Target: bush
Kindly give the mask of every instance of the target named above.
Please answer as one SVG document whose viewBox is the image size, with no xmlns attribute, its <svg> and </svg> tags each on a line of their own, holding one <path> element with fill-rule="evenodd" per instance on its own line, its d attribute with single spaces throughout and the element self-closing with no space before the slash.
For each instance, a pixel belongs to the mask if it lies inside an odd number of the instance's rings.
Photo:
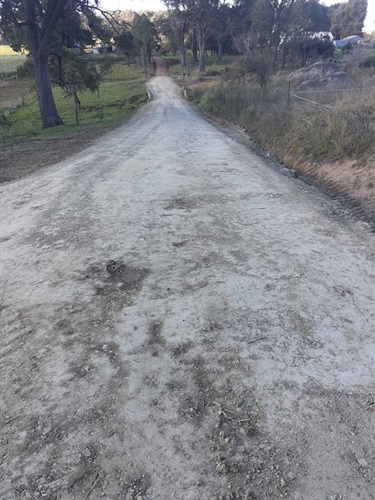
<svg viewBox="0 0 375 500">
<path fill-rule="evenodd" d="M 33 65 L 32 61 L 29 59 L 19 66 L 18 67 L 16 71 L 17 75 L 17 78 L 20 79 L 33 78 L 34 74 L 33 69 Z"/>
<path fill-rule="evenodd" d="M 374 68 L 375 66 L 375 54 L 370 54 L 360 65 L 361 67 L 368 68 Z"/>
</svg>

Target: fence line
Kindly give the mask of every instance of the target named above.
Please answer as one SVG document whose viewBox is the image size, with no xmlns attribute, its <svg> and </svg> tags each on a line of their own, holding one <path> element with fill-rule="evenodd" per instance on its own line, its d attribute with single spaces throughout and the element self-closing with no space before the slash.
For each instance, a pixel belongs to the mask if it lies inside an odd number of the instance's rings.
<svg viewBox="0 0 375 500">
<path fill-rule="evenodd" d="M 296 98 L 313 104 L 321 107 L 325 107 L 327 108 L 334 109 L 333 106 L 328 105 L 319 103 L 315 101 L 301 97 L 293 93 L 290 93 L 290 95 Z"/>
<path fill-rule="evenodd" d="M 343 92 L 355 90 L 359 91 L 374 90 L 375 90 L 375 87 L 370 87 L 362 88 L 358 87 L 360 88 L 351 88 L 335 89 L 315 90 L 309 90 L 301 91 L 295 90 L 293 91 L 299 94 L 310 93 L 318 93 L 337 92 Z"/>
</svg>

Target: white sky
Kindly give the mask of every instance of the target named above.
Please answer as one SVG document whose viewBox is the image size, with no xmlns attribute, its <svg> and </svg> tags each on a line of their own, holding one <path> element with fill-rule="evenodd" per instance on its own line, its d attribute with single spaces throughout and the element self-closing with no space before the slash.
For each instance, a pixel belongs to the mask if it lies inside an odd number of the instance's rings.
<svg viewBox="0 0 375 500">
<path fill-rule="evenodd" d="M 102 6 L 109 10 L 131 10 L 136 11 L 145 10 L 156 11 L 165 9 L 165 5 L 159 0 L 99 0 Z M 368 0 L 368 5 L 367 16 L 365 22 L 365 31 L 371 31 L 375 30 L 375 0 Z M 329 5 L 343 1 L 344 0 L 323 0 L 322 3 Z"/>
<path fill-rule="evenodd" d="M 109 10 L 123 10 L 121 11 L 130 10 L 137 11 L 144 10 L 157 11 L 166 9 L 165 5 L 159 0 L 100 0 L 100 4 Z"/>
</svg>

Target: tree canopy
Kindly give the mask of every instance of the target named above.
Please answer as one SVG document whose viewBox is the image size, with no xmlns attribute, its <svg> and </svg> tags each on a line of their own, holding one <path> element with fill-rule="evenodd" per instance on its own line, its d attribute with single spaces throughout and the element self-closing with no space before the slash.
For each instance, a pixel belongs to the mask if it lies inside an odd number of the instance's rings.
<svg viewBox="0 0 375 500">
<path fill-rule="evenodd" d="M 362 35 L 365 17 L 366 18 L 368 2 L 367 0 L 348 0 L 348 2 L 335 5 L 331 12 L 331 30 L 337 40 L 352 35 Z"/>
</svg>

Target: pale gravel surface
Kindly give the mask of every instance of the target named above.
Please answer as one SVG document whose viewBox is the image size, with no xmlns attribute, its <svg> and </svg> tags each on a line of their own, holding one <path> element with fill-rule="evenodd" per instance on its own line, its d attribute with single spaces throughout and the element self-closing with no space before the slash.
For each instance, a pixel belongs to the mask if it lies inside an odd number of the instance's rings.
<svg viewBox="0 0 375 500">
<path fill-rule="evenodd" d="M 0 242 L 2 282 L 0 368 L 0 499 L 15 499 L 224 499 L 369 500 L 374 499 L 375 443 L 375 236 L 355 221 L 336 216 L 338 205 L 257 157 L 246 145 L 208 123 L 179 98 L 179 90 L 167 77 L 155 77 L 149 84 L 153 98 L 131 121 L 81 154 L 21 180 L 2 185 Z"/>
</svg>

